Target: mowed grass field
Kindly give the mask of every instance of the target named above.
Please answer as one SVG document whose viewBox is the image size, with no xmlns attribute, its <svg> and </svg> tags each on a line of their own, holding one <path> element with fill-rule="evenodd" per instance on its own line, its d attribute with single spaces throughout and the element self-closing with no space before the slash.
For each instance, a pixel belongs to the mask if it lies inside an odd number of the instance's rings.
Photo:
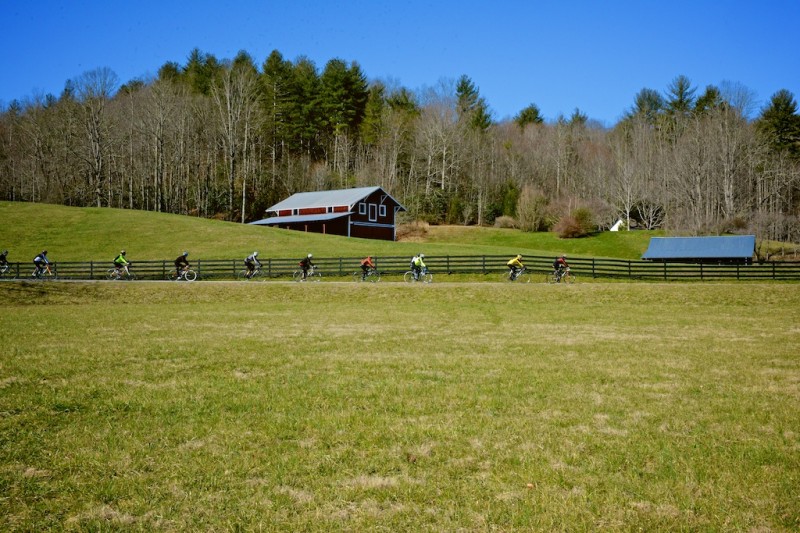
<svg viewBox="0 0 800 533">
<path fill-rule="evenodd" d="M 479 283 L 425 285 L 332 283 L 307 284 L 29 283 L 0 283 L 0 530 L 262 531 L 571 531 L 594 530 L 797 531 L 800 527 L 800 287 L 796 284 L 636 284 L 522 285 Z"/>
</svg>

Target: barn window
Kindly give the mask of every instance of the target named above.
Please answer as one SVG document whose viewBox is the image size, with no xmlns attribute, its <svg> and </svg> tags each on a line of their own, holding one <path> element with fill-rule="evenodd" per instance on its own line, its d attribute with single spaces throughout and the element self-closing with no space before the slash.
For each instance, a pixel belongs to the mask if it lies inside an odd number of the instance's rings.
<svg viewBox="0 0 800 533">
<path fill-rule="evenodd" d="M 379 212 L 380 217 L 386 217 L 386 205 L 380 205 Z"/>
<path fill-rule="evenodd" d="M 365 215 L 367 212 L 367 208 L 366 203 L 362 202 L 360 203 L 359 204 L 359 214 L 361 215 Z"/>
<path fill-rule="evenodd" d="M 369 207 L 369 220 L 372 221 L 376 221 L 377 219 L 377 212 L 378 212 L 376 204 L 370 204 Z"/>
</svg>

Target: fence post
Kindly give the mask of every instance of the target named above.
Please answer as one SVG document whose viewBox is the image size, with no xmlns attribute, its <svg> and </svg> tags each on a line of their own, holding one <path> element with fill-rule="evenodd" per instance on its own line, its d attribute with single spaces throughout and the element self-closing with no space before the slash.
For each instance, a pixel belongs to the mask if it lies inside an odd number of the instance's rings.
<svg viewBox="0 0 800 533">
<path fill-rule="evenodd" d="M 701 263 L 699 264 L 700 268 L 700 278 L 702 282 L 704 280 L 703 271 L 703 263 Z"/>
<path fill-rule="evenodd" d="M 595 258 L 592 258 L 592 264 L 591 262 L 592 272 L 592 278 L 596 278 L 596 267 Z"/>
<path fill-rule="evenodd" d="M 90 266 L 89 279 L 93 279 L 93 272 L 94 266 L 93 261 L 90 261 Z"/>
</svg>

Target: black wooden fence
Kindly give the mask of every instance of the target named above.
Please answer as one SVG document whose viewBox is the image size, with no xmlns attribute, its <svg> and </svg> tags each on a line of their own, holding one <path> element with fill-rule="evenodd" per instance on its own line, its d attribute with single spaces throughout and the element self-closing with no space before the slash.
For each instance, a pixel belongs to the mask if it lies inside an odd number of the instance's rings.
<svg viewBox="0 0 800 533">
<path fill-rule="evenodd" d="M 800 262 L 766 262 L 747 265 L 670 263 L 570 257 L 571 271 L 580 278 L 613 278 L 633 280 L 685 281 L 724 280 L 800 280 Z M 505 271 L 509 256 L 432 256 L 424 258 L 429 270 L 437 276 L 456 274 L 489 275 Z M 91 280 L 107 279 L 111 264 L 105 260 L 84 262 L 59 262 L 50 265 L 58 279 Z M 191 266 L 198 274 L 198 279 L 214 280 L 234 279 L 245 268 L 241 259 L 210 259 L 193 261 Z M 345 277 L 360 269 L 360 257 L 314 258 L 316 265 L 325 277 Z M 135 261 L 130 268 L 138 280 L 164 280 L 174 269 L 173 261 Z M 281 258 L 262 259 L 262 274 L 269 278 L 288 278 L 299 268 L 297 259 Z M 379 271 L 386 276 L 401 275 L 409 269 L 409 258 L 405 256 L 373 257 Z M 534 279 L 539 273 L 542 279 L 552 271 L 552 256 L 525 256 L 524 261 Z M 3 278 L 30 279 L 34 267 L 26 263 L 12 263 Z"/>
</svg>

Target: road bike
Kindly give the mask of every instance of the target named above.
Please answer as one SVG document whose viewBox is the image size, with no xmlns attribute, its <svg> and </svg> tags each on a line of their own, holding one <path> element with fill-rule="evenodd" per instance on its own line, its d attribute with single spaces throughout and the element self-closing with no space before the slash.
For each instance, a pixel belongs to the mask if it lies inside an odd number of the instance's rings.
<svg viewBox="0 0 800 533">
<path fill-rule="evenodd" d="M 190 269 L 186 269 L 178 273 L 176 271 L 172 271 L 167 275 L 167 279 L 171 281 L 187 281 L 191 282 L 197 279 L 197 274 L 195 270 Z"/>
<path fill-rule="evenodd" d="M 251 280 L 258 277 L 262 277 L 262 272 L 261 267 L 257 267 L 251 272 L 247 268 L 237 273 L 237 279 L 242 280 Z"/>
<path fill-rule="evenodd" d="M 551 272 L 546 275 L 545 281 L 549 283 L 566 283 L 568 284 L 576 282 L 576 276 L 571 272 L 570 267 L 567 267 L 563 269 L 555 269 Z"/>
<path fill-rule="evenodd" d="M 12 269 L 10 264 L 6 264 L 2 266 L 0 266 L 0 278 L 2 278 L 11 279 L 15 277 L 15 273 Z"/>
<path fill-rule="evenodd" d="M 115 268 L 112 268 L 107 271 L 107 278 L 110 280 L 135 280 L 136 278 L 135 274 L 131 272 L 129 268 L 123 268 L 119 269 Z"/>
<path fill-rule="evenodd" d="M 403 278 L 405 282 L 410 283 L 418 282 L 427 283 L 431 283 L 433 280 L 433 274 L 429 273 L 427 269 L 425 269 L 417 275 L 413 270 L 408 271 L 404 274 Z"/>
<path fill-rule="evenodd" d="M 294 271 L 292 276 L 294 281 L 299 282 L 309 281 L 310 282 L 317 282 L 321 281 L 322 275 L 315 267 L 310 267 L 305 278 L 303 275 L 303 270 L 301 269 Z"/>
<path fill-rule="evenodd" d="M 530 283 L 531 279 L 526 267 L 523 268 L 515 272 L 508 271 L 501 274 L 501 281 L 507 281 L 521 283 Z"/>
<path fill-rule="evenodd" d="M 56 279 L 57 275 L 51 268 L 49 264 L 48 264 L 43 267 L 36 267 L 32 273 L 31 276 L 36 279 L 41 279 L 45 280 L 52 279 Z"/>
<path fill-rule="evenodd" d="M 352 275 L 354 281 L 359 282 L 365 281 L 368 282 L 379 282 L 381 278 L 381 273 L 375 269 L 371 268 L 367 270 L 366 277 L 362 270 L 355 271 Z"/>
</svg>

